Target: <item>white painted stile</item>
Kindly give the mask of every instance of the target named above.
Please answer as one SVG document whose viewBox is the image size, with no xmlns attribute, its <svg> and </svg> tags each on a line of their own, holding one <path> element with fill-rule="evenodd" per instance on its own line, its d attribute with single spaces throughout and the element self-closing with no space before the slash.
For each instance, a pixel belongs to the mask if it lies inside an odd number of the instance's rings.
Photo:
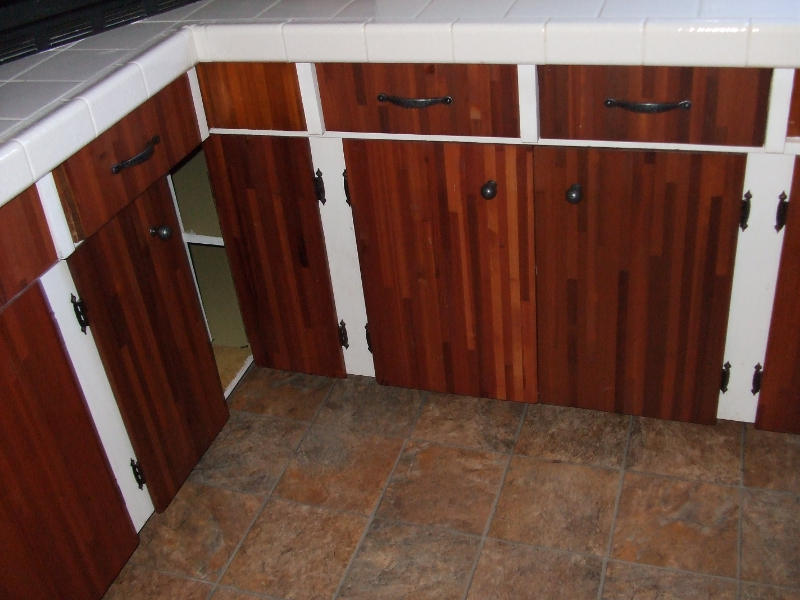
<svg viewBox="0 0 800 600">
<path fill-rule="evenodd" d="M 315 66 L 310 63 L 296 63 L 296 70 L 298 82 L 306 124 L 306 129 L 309 134 L 318 135 L 324 132 L 324 121 L 317 81 Z"/>
<path fill-rule="evenodd" d="M 35 183 L 40 198 L 45 216 L 58 257 L 63 259 L 71 255 L 75 247 L 67 220 L 60 200 L 52 173 L 49 173 Z"/>
<path fill-rule="evenodd" d="M 783 235 L 775 231 L 775 218 L 779 195 L 783 190 L 788 194 L 791 187 L 794 157 L 789 155 L 755 153 L 748 154 L 744 188 L 752 193 L 750 218 L 747 229 L 739 233 L 735 263 L 731 303 L 724 360 L 731 363 L 731 373 L 728 391 L 719 395 L 718 418 L 749 422 L 755 421 L 758 396 L 751 393 L 752 378 L 755 364 L 764 362 Z"/>
<path fill-rule="evenodd" d="M 201 141 L 205 141 L 210 135 L 208 126 L 198 78 L 195 67 L 192 67 L 187 73 L 189 84 L 198 124 L 198 128 L 200 133 Z"/>
<path fill-rule="evenodd" d="M 320 210 L 336 308 L 338 318 L 346 322 L 349 339 L 349 348 L 343 351 L 347 374 L 374 376 L 374 364 L 366 343 L 365 330 L 367 319 L 351 207 L 346 203 L 342 175 L 345 168 L 342 140 L 338 138 L 326 138 L 313 136 L 309 138 L 314 168 L 322 171 L 325 183 L 326 203 Z"/>
<path fill-rule="evenodd" d="M 794 69 L 779 69 L 773 70 L 768 109 L 768 115 L 764 147 L 767 152 L 776 153 L 783 152 L 786 144 L 787 125 L 789 117 L 794 78 Z"/>
<path fill-rule="evenodd" d="M 520 130 L 520 137 L 523 142 L 534 143 L 538 141 L 539 137 L 538 89 L 538 83 L 535 65 L 517 65 Z"/>
<path fill-rule="evenodd" d="M 80 332 L 70 300 L 71 294 L 77 294 L 70 272 L 65 262 L 60 261 L 41 277 L 42 285 L 69 355 L 103 447 L 135 528 L 139 531 L 154 511 L 153 505 L 146 486 L 141 491 L 134 480 L 129 462 L 135 455 L 94 341 L 90 326 L 85 334 Z"/>
</svg>

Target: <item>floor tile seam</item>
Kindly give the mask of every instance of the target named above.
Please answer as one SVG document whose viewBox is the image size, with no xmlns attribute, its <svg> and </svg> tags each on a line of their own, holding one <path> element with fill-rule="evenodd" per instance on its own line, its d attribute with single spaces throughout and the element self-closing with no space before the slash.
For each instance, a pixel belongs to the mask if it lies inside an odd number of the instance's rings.
<svg viewBox="0 0 800 600">
<path fill-rule="evenodd" d="M 500 542 L 524 548 L 560 554 L 579 556 L 584 558 L 595 559 L 602 562 L 603 555 L 581 550 L 576 550 L 561 548 L 539 544 L 535 544 L 519 540 L 504 538 L 490 535 L 486 535 L 486 541 Z"/>
<path fill-rule="evenodd" d="M 800 592 L 800 585 L 796 586 L 787 585 L 783 584 L 778 584 L 754 580 L 741 578 L 740 582 L 742 586 L 747 585 L 755 585 L 768 587 L 773 588 L 784 591 L 795 592 Z"/>
<path fill-rule="evenodd" d="M 332 600 L 336 600 L 339 596 L 356 558 L 360 551 L 375 519 L 386 492 L 391 482 L 393 476 L 409 442 L 407 437 L 403 442 L 391 470 L 385 480 L 379 496 L 374 505 L 371 513 L 368 518 L 358 542 L 357 543 L 339 580 L 338 584 L 332 595 Z M 423 398 L 414 421 L 414 427 L 425 402 Z"/>
<path fill-rule="evenodd" d="M 726 488 L 733 490 L 737 490 L 742 487 L 740 484 L 736 484 L 720 482 L 704 479 L 697 479 L 675 475 L 626 467 L 624 470 L 626 474 L 629 473 L 651 477 L 689 483 L 703 484 Z"/>
<path fill-rule="evenodd" d="M 611 466 L 574 461 L 557 459 L 545 458 L 537 456 L 518 453 L 513 453 L 512 458 L 521 458 L 545 464 L 561 464 L 569 466 L 589 467 L 611 472 L 621 472 L 624 467 L 611 467 Z"/>
<path fill-rule="evenodd" d="M 438 532 L 446 533 L 457 536 L 473 539 L 478 541 L 482 539 L 482 534 L 473 533 L 453 528 L 445 525 L 441 525 L 433 523 L 422 523 L 393 518 L 388 518 L 375 515 L 374 521 L 382 522 L 391 524 L 417 528 Z"/>
<path fill-rule="evenodd" d="M 252 411 L 236 408 L 229 408 L 230 414 L 237 413 L 268 420 L 266 419 L 289 423 L 296 423 L 310 425 L 312 420 L 298 419 L 282 415 L 274 415 L 261 412 Z"/>
<path fill-rule="evenodd" d="M 484 448 L 472 446 L 467 446 L 434 440 L 415 437 L 412 436 L 407 438 L 409 442 L 416 443 L 422 443 L 431 444 L 440 447 L 458 450 L 461 450 L 477 452 L 482 452 L 499 456 L 512 456 L 511 452 L 505 452 Z"/>
<path fill-rule="evenodd" d="M 158 567 L 151 567 L 145 564 L 139 563 L 127 563 L 135 567 L 142 568 L 152 572 L 173 577 L 187 581 L 190 581 L 205 584 L 214 587 L 215 583 L 213 579 L 205 579 L 199 576 L 191 575 L 174 570 Z"/>
<path fill-rule="evenodd" d="M 225 590 L 242 594 L 248 597 L 260 598 L 264 600 L 286 600 L 285 598 L 241 588 L 227 584 L 218 584 L 215 590 Z"/>
<path fill-rule="evenodd" d="M 736 567 L 737 589 L 737 600 L 741 600 L 743 592 L 742 579 L 741 580 L 743 555 L 743 527 L 744 495 L 745 450 L 746 438 L 746 429 L 744 424 L 742 424 L 740 436 L 740 497 L 738 514 L 737 535 L 737 563 Z"/>
<path fill-rule="evenodd" d="M 301 507 L 305 507 L 315 509 L 321 509 L 338 515 L 358 517 L 369 519 L 372 513 L 361 512 L 354 510 L 341 508 L 333 506 L 329 506 L 324 504 L 316 504 L 309 502 L 305 502 L 291 498 L 288 498 L 281 495 L 276 490 L 272 495 L 272 500 L 279 500 L 286 503 Z"/>
<path fill-rule="evenodd" d="M 521 435 L 522 428 L 526 419 L 528 410 L 527 403 L 523 408 L 511 447 L 511 451 L 507 456 L 506 463 L 485 525 L 472 565 L 465 584 L 464 592 L 462 599 L 467 600 L 482 553 L 493 521 L 511 464 L 514 455 L 513 450 L 516 446 Z"/>
<path fill-rule="evenodd" d="M 696 571 L 647 563 L 631 561 L 612 557 L 610 557 L 608 563 L 618 563 L 630 566 L 634 566 L 651 568 L 675 574 L 700 576 L 714 579 L 738 585 L 738 579 L 734 576 L 727 576 L 701 571 Z"/>
<path fill-rule="evenodd" d="M 605 553 L 602 559 L 600 577 L 597 594 L 597 600 L 602 600 L 605 583 L 605 577 L 613 546 L 614 535 L 623 491 L 625 478 L 633 432 L 633 417 L 630 415 L 626 436 L 626 441 L 623 456 L 622 465 L 619 474 L 619 479 L 618 488 L 616 493 L 606 548 Z"/>
</svg>

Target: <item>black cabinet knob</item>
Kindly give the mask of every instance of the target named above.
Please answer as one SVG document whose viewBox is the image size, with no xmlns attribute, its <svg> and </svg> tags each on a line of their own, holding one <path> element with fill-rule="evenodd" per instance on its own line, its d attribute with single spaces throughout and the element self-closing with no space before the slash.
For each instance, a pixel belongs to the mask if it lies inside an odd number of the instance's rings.
<svg viewBox="0 0 800 600">
<path fill-rule="evenodd" d="M 167 240 L 171 238 L 172 234 L 172 228 L 166 225 L 159 225 L 150 227 L 149 232 L 151 236 L 160 238 L 162 240 Z"/>
<path fill-rule="evenodd" d="M 480 192 L 483 198 L 488 199 L 493 199 L 497 194 L 497 182 L 493 180 L 489 180 L 482 186 Z"/>
<path fill-rule="evenodd" d="M 581 185 L 577 183 L 570 186 L 566 192 L 566 201 L 572 204 L 576 204 L 580 202 L 582 198 L 582 194 Z"/>
</svg>

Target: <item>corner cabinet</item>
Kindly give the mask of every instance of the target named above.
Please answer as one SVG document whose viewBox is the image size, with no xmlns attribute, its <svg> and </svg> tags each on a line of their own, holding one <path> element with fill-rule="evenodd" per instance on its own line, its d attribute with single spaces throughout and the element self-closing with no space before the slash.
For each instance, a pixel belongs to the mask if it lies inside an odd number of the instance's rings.
<svg viewBox="0 0 800 600">
<path fill-rule="evenodd" d="M 179 229 L 167 183 L 162 178 L 79 246 L 67 261 L 77 288 L 85 305 L 96 342 L 156 509 L 164 510 L 192 469 L 227 420 L 228 412 L 217 375 L 211 347 L 183 245 L 179 235 L 173 235 Z"/>
</svg>

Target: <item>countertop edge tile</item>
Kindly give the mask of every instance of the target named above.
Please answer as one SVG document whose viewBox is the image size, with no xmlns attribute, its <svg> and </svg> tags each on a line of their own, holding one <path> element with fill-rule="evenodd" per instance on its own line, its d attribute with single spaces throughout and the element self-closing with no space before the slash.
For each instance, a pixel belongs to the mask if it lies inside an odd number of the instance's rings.
<svg viewBox="0 0 800 600">
<path fill-rule="evenodd" d="M 751 23 L 747 62 L 748 66 L 767 67 L 797 67 L 800 63 L 800 22 L 789 22 L 773 20 L 762 20 L 754 19 Z"/>
<path fill-rule="evenodd" d="M 522 23 L 514 22 L 483 23 L 468 21 L 459 21 L 453 24 L 452 30 L 454 58 L 455 62 L 485 63 L 533 64 L 545 62 L 545 20 Z"/>
<path fill-rule="evenodd" d="M 32 170 L 27 159 L 23 146 L 18 142 L 10 140 L 0 144 L 0 181 L 0 206 L 8 202 L 35 182 Z"/>
<path fill-rule="evenodd" d="M 287 61 L 282 30 L 285 23 L 268 23 L 246 24 L 231 24 L 215 24 L 202 26 L 202 32 L 194 35 L 197 42 L 197 58 L 199 62 L 222 61 L 244 62 L 251 61 Z"/>
<path fill-rule="evenodd" d="M 747 51 L 750 29 L 748 20 L 696 19 L 648 19 L 645 24 L 644 33 L 644 64 L 649 65 L 678 66 L 745 66 L 747 62 Z"/>
<path fill-rule="evenodd" d="M 549 64 L 598 64 L 641 65 L 644 59 L 644 19 L 615 18 L 615 19 L 596 19 L 574 20 L 552 19 L 546 24 L 545 60 Z"/>
<path fill-rule="evenodd" d="M 364 24 L 355 22 L 335 22 L 327 24 L 296 22 L 290 22 L 283 26 L 282 32 L 288 61 L 311 62 L 319 61 L 322 56 L 326 62 L 343 61 L 367 61 L 367 50 Z"/>
<path fill-rule="evenodd" d="M 429 62 L 454 63 L 452 36 L 452 22 L 369 22 L 365 27 L 368 61 L 373 62 L 409 62 L 414 63 Z"/>
<path fill-rule="evenodd" d="M 151 97 L 175 79 L 197 64 L 197 54 L 192 34 L 188 29 L 182 28 L 129 61 L 139 66 L 143 74 L 148 96 Z"/>
<path fill-rule="evenodd" d="M 80 93 L 78 97 L 86 101 L 89 107 L 97 135 L 101 134 L 128 113 L 147 100 L 148 96 L 144 75 L 141 68 L 136 63 L 128 63 L 106 78 Z"/>
</svg>

